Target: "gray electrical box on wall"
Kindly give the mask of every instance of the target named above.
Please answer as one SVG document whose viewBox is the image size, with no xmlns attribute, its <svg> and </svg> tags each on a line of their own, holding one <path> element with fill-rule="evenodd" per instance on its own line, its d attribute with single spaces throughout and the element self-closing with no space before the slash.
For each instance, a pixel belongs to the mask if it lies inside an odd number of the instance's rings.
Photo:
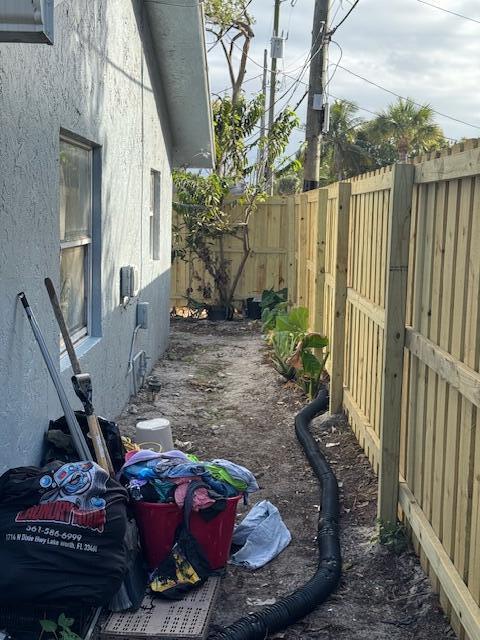
<svg viewBox="0 0 480 640">
<path fill-rule="evenodd" d="M 120 268 L 120 296 L 122 303 L 126 297 L 127 299 L 138 296 L 139 284 L 138 270 L 132 265 L 126 266 Z"/>
<path fill-rule="evenodd" d="M 148 329 L 148 316 L 149 302 L 140 302 L 137 304 L 136 315 L 136 323 L 140 328 L 145 330 Z"/>
</svg>

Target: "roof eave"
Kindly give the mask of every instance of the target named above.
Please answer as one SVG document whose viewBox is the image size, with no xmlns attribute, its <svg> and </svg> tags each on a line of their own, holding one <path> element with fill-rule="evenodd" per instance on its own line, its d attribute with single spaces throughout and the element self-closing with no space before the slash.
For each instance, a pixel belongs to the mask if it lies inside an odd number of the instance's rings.
<svg viewBox="0 0 480 640">
<path fill-rule="evenodd" d="M 194 168 L 213 168 L 215 155 L 214 150 L 214 135 L 206 50 L 204 18 L 202 6 L 195 0 L 156 0 L 154 2 L 146 0 L 145 4 L 151 32 L 169 118 L 172 140 L 172 162 L 175 167 Z"/>
</svg>

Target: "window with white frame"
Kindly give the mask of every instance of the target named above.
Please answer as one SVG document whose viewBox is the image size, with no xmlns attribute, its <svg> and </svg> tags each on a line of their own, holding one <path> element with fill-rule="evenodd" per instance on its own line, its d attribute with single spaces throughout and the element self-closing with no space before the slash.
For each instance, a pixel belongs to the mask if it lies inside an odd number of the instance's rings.
<svg viewBox="0 0 480 640">
<path fill-rule="evenodd" d="M 161 184 L 161 177 L 160 172 L 152 170 L 150 177 L 150 216 L 149 235 L 150 255 L 151 259 L 156 260 L 160 259 L 160 206 Z"/>
<path fill-rule="evenodd" d="M 92 231 L 92 147 L 61 136 L 60 145 L 60 235 L 61 249 L 60 272 L 60 302 L 67 326 L 73 341 L 77 341 L 89 334 L 91 309 Z"/>
</svg>

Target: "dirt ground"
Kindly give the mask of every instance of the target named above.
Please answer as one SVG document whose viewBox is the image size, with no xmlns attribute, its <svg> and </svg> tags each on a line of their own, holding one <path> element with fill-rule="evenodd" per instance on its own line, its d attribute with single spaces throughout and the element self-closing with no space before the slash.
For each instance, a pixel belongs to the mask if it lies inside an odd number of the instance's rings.
<svg viewBox="0 0 480 640">
<path fill-rule="evenodd" d="M 256 474 L 261 490 L 252 496 L 251 504 L 267 498 L 278 507 L 292 535 L 292 543 L 278 558 L 260 570 L 254 572 L 229 566 L 212 625 L 224 626 L 303 585 L 315 571 L 318 554 L 315 539 L 319 508 L 319 489 L 294 435 L 293 417 L 306 401 L 298 389 L 285 383 L 269 363 L 257 323 L 244 321 L 213 323 L 203 320 L 174 319 L 172 323 L 171 347 L 152 372 L 161 379 L 162 387 L 154 402 L 145 390 L 133 400 L 118 420 L 123 432 L 131 436 L 137 419 L 165 416 L 170 419 L 176 441 L 192 443 L 192 451 L 202 458 L 226 458 L 246 466 Z M 407 550 L 397 557 L 375 542 L 376 484 L 375 476 L 343 417 L 336 418 L 333 426 L 322 428 L 326 417 L 315 420 L 312 428 L 335 472 L 341 489 L 341 535 L 343 562 L 343 577 L 338 591 L 306 619 L 274 637 L 287 639 L 346 640 L 441 640 L 454 637 L 413 551 Z"/>
</svg>

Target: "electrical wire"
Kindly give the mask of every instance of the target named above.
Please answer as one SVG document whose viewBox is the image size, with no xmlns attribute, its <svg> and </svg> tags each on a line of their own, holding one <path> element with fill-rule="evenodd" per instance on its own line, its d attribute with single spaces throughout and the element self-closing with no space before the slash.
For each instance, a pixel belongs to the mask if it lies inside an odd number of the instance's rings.
<svg viewBox="0 0 480 640">
<path fill-rule="evenodd" d="M 337 63 L 336 67 L 343 70 L 351 75 L 388 93 L 398 98 L 405 100 L 409 100 L 417 106 L 424 106 L 422 103 L 406 97 L 391 90 L 354 72 L 338 63 Z M 480 129 L 480 126 L 468 122 L 444 113 L 432 108 L 433 113 L 445 118 L 476 129 Z M 289 73 L 278 72 L 296 81 L 298 80 L 298 83 L 308 87 L 308 83 L 288 74 Z M 258 62 L 249 56 L 247 56 L 253 63 L 262 68 L 264 67 L 258 63 Z"/>
<path fill-rule="evenodd" d="M 328 79 L 324 86 L 324 92 L 333 80 L 338 70 L 341 61 L 343 57 L 343 50 L 339 43 L 333 40 L 330 41 L 337 46 L 339 48 L 340 52 L 340 56 L 338 61 L 334 64 L 335 68 L 333 72 Z"/>
<path fill-rule="evenodd" d="M 358 105 L 357 103 L 345 98 L 342 98 L 330 93 L 330 96 L 336 100 L 336 101 L 347 102 L 354 105 L 358 109 L 365 112 L 370 114 L 378 118 L 379 113 L 365 107 Z M 457 142 L 457 139 L 449 137 L 444 135 L 443 137 L 447 140 L 453 142 Z M 363 122 L 359 125 L 364 124 Z"/>
<path fill-rule="evenodd" d="M 296 77 L 290 75 L 291 71 L 288 73 L 278 70 L 277 71 L 278 74 L 293 79 L 294 83 L 279 97 L 275 100 L 274 105 L 283 99 L 288 93 L 294 94 L 299 83 L 308 86 L 308 83 L 302 81 L 302 78 L 306 72 L 310 63 L 322 50 L 325 44 L 325 40 L 323 40 L 318 49 L 305 60 L 304 64 L 299 67 L 300 71 L 299 75 Z M 247 58 L 256 65 L 263 69 L 263 65 L 258 62 L 253 58 L 247 54 Z M 321 33 L 320 31 L 313 42 L 316 43 Z M 233 41 L 234 46 L 241 51 L 241 48 Z M 271 71 L 268 68 L 267 71 Z"/>
<path fill-rule="evenodd" d="M 341 0 L 334 0 L 330 7 L 330 11 L 332 11 L 336 1 L 338 1 L 338 5 L 333 16 L 332 15 L 331 22 L 333 23 L 340 10 L 341 8 L 342 10 L 342 5 Z"/>
<path fill-rule="evenodd" d="M 330 35 L 333 35 L 340 26 L 345 22 L 356 7 L 358 4 L 360 0 L 355 0 L 354 4 L 351 7 L 347 13 L 342 19 L 334 28 L 330 30 Z"/>
<path fill-rule="evenodd" d="M 475 23 L 480 24 L 480 20 L 471 17 L 458 13 L 452 11 L 431 3 L 424 0 L 417 0 L 417 2 L 419 2 L 423 4 L 439 10 L 441 11 L 455 16 Z"/>
<path fill-rule="evenodd" d="M 242 84 L 242 86 L 246 84 L 247 83 L 262 77 L 264 73 L 260 73 L 260 74 L 251 77 L 244 80 Z M 228 85 L 228 86 L 218 92 L 211 92 L 215 95 L 219 95 L 224 93 L 232 89 L 231 85 Z"/>
<path fill-rule="evenodd" d="M 297 58 L 293 61 L 292 60 L 292 64 L 296 65 L 300 60 L 302 60 L 310 55 L 312 50 L 316 45 L 320 36 L 322 35 L 323 31 L 324 30 L 320 30 L 317 34 L 314 40 L 311 44 L 309 48 L 305 51 Z M 290 73 L 293 72 L 299 68 L 301 67 L 296 67 L 294 68 L 287 68 L 286 72 Z"/>
<path fill-rule="evenodd" d="M 339 64 L 338 63 L 338 68 L 342 69 L 353 76 L 386 92 L 394 96 L 403 100 L 408 100 L 417 106 L 424 106 L 423 104 L 411 99 L 401 95 L 393 91 L 386 88 L 381 85 L 362 76 Z M 460 119 L 441 112 L 433 108 L 431 108 L 433 112 L 440 116 L 451 120 L 471 127 L 476 129 L 480 129 L 480 126 L 465 121 Z"/>
<path fill-rule="evenodd" d="M 308 66 L 308 65 L 313 59 L 321 50 L 324 44 L 323 42 L 322 45 L 317 49 L 313 55 L 311 53 L 311 49 L 309 50 L 308 55 L 311 56 L 300 65 L 295 68 L 284 71 L 277 69 L 275 73 L 289 77 L 295 80 L 295 78 L 288 74 L 293 73 L 298 70 L 304 71 Z M 263 63 L 261 63 L 256 60 L 249 55 L 245 56 L 255 65 L 262 69 L 264 68 Z M 242 48 L 234 41 L 229 42 L 234 45 L 235 48 L 242 52 Z M 273 72 L 271 68 L 267 66 L 267 72 L 269 73 Z M 316 36 L 316 41 L 321 34 L 321 33 Z"/>
</svg>

